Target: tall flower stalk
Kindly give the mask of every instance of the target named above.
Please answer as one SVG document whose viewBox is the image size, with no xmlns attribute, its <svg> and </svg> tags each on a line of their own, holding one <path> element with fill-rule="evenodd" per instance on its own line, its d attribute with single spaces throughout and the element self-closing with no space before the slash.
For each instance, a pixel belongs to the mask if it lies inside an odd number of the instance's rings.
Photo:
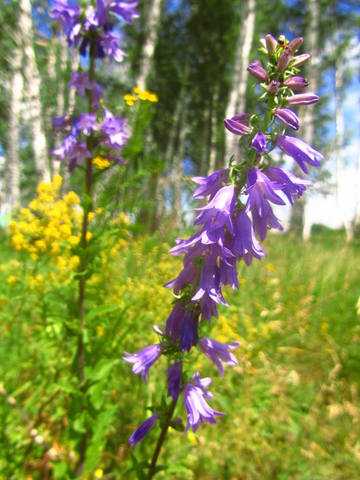
<svg viewBox="0 0 360 480">
<path fill-rule="evenodd" d="M 278 148 L 297 162 L 304 173 L 308 173 L 308 166 L 319 166 L 323 155 L 297 137 L 287 134 L 287 128 L 296 131 L 300 128 L 300 121 L 292 106 L 312 104 L 319 98 L 313 93 L 300 93 L 308 86 L 306 81 L 300 74 L 299 67 L 308 60 L 309 54 L 296 55 L 303 42 L 301 36 L 289 41 L 282 35 L 277 41 L 270 33 L 261 42 L 260 52 L 265 57 L 265 61 L 257 59 L 249 65 L 248 71 L 257 81 L 261 90 L 258 101 L 264 113 L 258 114 L 240 112 L 225 120 L 225 128 L 239 137 L 243 153 L 239 159 L 232 157 L 228 168 L 216 171 L 207 177 L 194 177 L 194 181 L 199 185 L 194 194 L 195 199 L 208 199 L 207 205 L 198 208 L 194 224 L 200 228 L 190 239 L 178 239 L 170 254 L 183 256 L 183 268 L 179 275 L 165 286 L 173 289 L 174 295 L 173 307 L 164 329 L 156 328 L 160 342 L 133 354 L 125 353 L 124 360 L 133 365 L 133 374 L 140 374 L 146 383 L 149 368 L 165 355 L 168 359 L 167 382 L 168 403 L 150 407 L 154 413 L 130 436 L 130 445 L 135 446 L 156 425 L 160 425 L 160 434 L 146 472 L 148 480 L 156 474 L 156 464 L 169 427 L 196 431 L 201 423 L 212 423 L 225 414 L 212 408 L 207 401 L 214 398 L 208 389 L 212 379 L 200 377 L 200 373 L 191 371 L 188 353 L 197 347 L 215 366 L 220 375 L 224 374 L 224 365 L 234 366 L 238 363 L 232 351 L 240 345 L 236 342 L 225 344 L 201 335 L 202 323 L 218 316 L 218 304 L 228 306 L 221 289 L 226 284 L 235 289 L 239 288 L 237 269 L 237 262 L 243 261 L 249 266 L 253 259 L 260 259 L 266 255 L 260 243 L 265 240 L 269 229 L 284 230 L 273 210 L 273 205 L 293 204 L 295 198 L 301 196 L 310 182 L 293 174 L 279 166 L 272 153 Z M 180 402 L 185 409 L 186 426 L 182 428 L 173 416 Z"/>
<path fill-rule="evenodd" d="M 86 288 L 89 266 L 89 247 L 91 240 L 91 233 L 89 229 L 89 217 L 93 207 L 93 197 L 92 193 L 94 180 L 93 166 L 102 163 L 108 169 L 112 163 L 124 163 L 120 153 L 128 138 L 127 121 L 110 112 L 106 107 L 102 89 L 96 81 L 96 66 L 99 60 L 107 58 L 111 61 L 121 61 L 125 53 L 120 46 L 120 38 L 114 31 L 115 24 L 121 19 L 129 23 L 138 16 L 137 9 L 137 1 L 127 2 L 116 0 L 102 0 L 81 2 L 81 6 L 66 0 L 55 0 L 52 15 L 55 21 L 60 22 L 69 46 L 78 49 L 88 65 L 87 71 L 72 72 L 72 79 L 68 87 L 74 88 L 79 97 L 87 96 L 87 109 L 86 113 L 76 111 L 71 115 L 54 118 L 53 123 L 55 129 L 66 133 L 63 143 L 52 151 L 53 155 L 66 164 L 71 172 L 78 168 L 82 168 L 84 172 L 84 184 L 82 200 L 82 223 L 79 250 L 80 261 L 77 273 L 78 285 L 77 311 L 78 317 L 78 340 L 77 353 L 79 388 L 81 395 L 81 414 L 86 413 L 86 389 L 85 374 L 86 354 L 84 341 L 86 295 Z M 88 440 L 88 429 L 85 428 L 79 442 L 77 468 L 77 476 L 83 473 Z"/>
</svg>

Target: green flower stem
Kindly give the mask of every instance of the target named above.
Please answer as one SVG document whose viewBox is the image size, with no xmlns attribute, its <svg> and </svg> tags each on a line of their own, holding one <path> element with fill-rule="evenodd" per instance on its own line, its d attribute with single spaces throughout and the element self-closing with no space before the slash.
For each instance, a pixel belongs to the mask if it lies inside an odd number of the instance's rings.
<svg viewBox="0 0 360 480">
<path fill-rule="evenodd" d="M 86 282 L 87 258 L 87 248 L 88 244 L 87 237 L 89 221 L 89 212 L 91 208 L 92 188 L 92 179 L 93 175 L 92 168 L 92 159 L 87 157 L 86 162 L 85 182 L 84 191 L 86 199 L 85 205 L 83 205 L 83 214 L 81 236 L 80 242 L 81 252 L 80 263 L 78 272 L 79 276 L 78 303 L 78 317 L 79 323 L 78 346 L 77 356 L 78 360 L 78 369 L 79 385 L 82 396 L 82 414 L 86 409 L 86 400 L 85 402 L 86 388 L 84 375 L 85 365 L 84 332 L 84 311 Z M 76 473 L 79 477 L 83 473 L 88 440 L 88 433 L 86 429 L 81 438 L 79 453 L 79 459 L 77 464 Z M 93 84 L 95 76 L 95 44 L 93 40 L 90 45 L 89 80 Z M 89 113 L 93 113 L 93 106 L 92 89 L 89 92 L 89 100 L 88 109 Z M 87 144 L 89 151 L 91 151 L 91 139 L 88 139 Z"/>
<path fill-rule="evenodd" d="M 167 415 L 163 424 L 161 430 L 158 440 L 155 447 L 154 451 L 149 468 L 147 480 L 151 480 L 154 476 L 156 472 L 156 465 L 161 449 L 166 437 L 174 412 L 177 402 L 178 398 L 174 399 L 169 408 Z"/>
</svg>

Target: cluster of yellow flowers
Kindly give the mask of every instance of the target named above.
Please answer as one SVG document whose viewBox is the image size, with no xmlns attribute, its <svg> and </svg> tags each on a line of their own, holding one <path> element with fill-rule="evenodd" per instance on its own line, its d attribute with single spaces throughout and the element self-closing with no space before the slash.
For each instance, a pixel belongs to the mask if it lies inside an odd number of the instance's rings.
<svg viewBox="0 0 360 480">
<path fill-rule="evenodd" d="M 152 102 L 153 103 L 157 103 L 158 101 L 158 96 L 154 93 L 147 91 L 149 90 L 144 90 L 140 89 L 137 85 L 133 89 L 133 93 L 129 93 L 124 96 L 124 100 L 126 101 L 127 105 L 132 106 L 137 100 L 148 101 Z"/>
<path fill-rule="evenodd" d="M 93 158 L 92 162 L 98 169 L 103 170 L 109 167 L 110 166 L 110 162 L 109 160 L 105 158 L 100 156 L 97 156 Z"/>
<path fill-rule="evenodd" d="M 30 202 L 27 208 L 22 208 L 16 219 L 10 223 L 11 242 L 14 250 L 28 252 L 34 261 L 40 256 L 45 256 L 50 258 L 60 271 L 76 270 L 80 258 L 72 253 L 72 247 L 77 245 L 80 240 L 80 228 L 82 211 L 80 205 L 80 200 L 76 193 L 71 191 L 62 196 L 60 192 L 62 181 L 61 176 L 55 175 L 51 183 L 41 182 L 37 189 L 37 197 Z M 9 283 L 15 282 L 13 278 L 8 278 Z"/>
</svg>

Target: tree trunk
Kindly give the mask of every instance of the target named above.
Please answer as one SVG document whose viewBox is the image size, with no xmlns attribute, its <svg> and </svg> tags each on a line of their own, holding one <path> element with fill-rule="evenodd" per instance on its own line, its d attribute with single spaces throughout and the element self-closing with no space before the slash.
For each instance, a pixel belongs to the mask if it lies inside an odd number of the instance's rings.
<svg viewBox="0 0 360 480">
<path fill-rule="evenodd" d="M 19 152 L 20 130 L 20 117 L 22 105 L 23 87 L 23 78 L 21 73 L 22 51 L 19 42 L 16 47 L 11 58 L 12 75 L 11 82 L 11 92 L 9 117 L 8 140 L 8 152 L 7 171 L 9 184 L 8 185 L 8 189 L 10 196 L 10 204 L 12 210 L 20 205 L 20 163 Z"/>
<path fill-rule="evenodd" d="M 354 239 L 354 233 L 352 220 L 347 216 L 347 212 L 343 204 L 344 197 L 346 196 L 346 188 L 344 180 L 344 162 L 343 151 L 344 131 L 343 112 L 342 108 L 343 100 L 343 67 L 338 60 L 335 64 L 335 112 L 336 134 L 336 149 L 337 171 L 337 182 L 336 186 L 337 190 L 337 199 L 338 207 L 341 213 L 346 234 L 346 240 L 348 244 Z"/>
<path fill-rule="evenodd" d="M 218 92 L 213 93 L 212 101 L 210 119 L 210 137 L 209 142 L 210 150 L 209 161 L 208 176 L 216 169 L 216 159 L 217 151 L 216 147 L 217 133 L 217 110 L 218 96 Z"/>
<path fill-rule="evenodd" d="M 142 89 L 146 89 L 146 83 L 151 70 L 152 60 L 156 46 L 157 42 L 157 34 L 160 21 L 162 6 L 162 0 L 152 0 L 148 8 L 147 15 L 148 15 L 147 28 L 146 27 L 147 33 L 146 38 L 142 53 L 142 58 L 140 64 L 139 72 L 136 81 L 136 85 Z"/>
<path fill-rule="evenodd" d="M 236 114 L 244 111 L 246 102 L 247 74 L 247 68 L 249 61 L 254 32 L 255 20 L 255 8 L 256 4 L 255 0 L 249 0 L 247 4 L 247 11 L 241 26 L 239 30 L 239 34 L 236 48 L 235 63 L 232 78 L 232 87 L 226 111 L 226 119 Z M 236 135 L 232 134 L 226 130 L 225 135 L 225 164 L 229 163 L 231 155 L 235 153 L 237 149 L 238 139 Z"/>
<path fill-rule="evenodd" d="M 42 122 L 41 93 L 40 74 L 36 62 L 35 53 L 33 45 L 33 29 L 31 5 L 30 0 L 19 0 L 20 9 L 19 22 L 19 29 L 22 35 L 24 54 L 25 58 L 24 71 L 25 83 L 26 81 L 25 96 L 27 107 L 28 120 L 30 127 L 32 139 L 32 144 L 36 169 L 41 179 L 45 181 L 50 181 L 50 172 L 47 154 L 47 145 L 46 138 Z"/>
<path fill-rule="evenodd" d="M 307 40 L 307 49 L 312 53 L 308 67 L 307 75 L 312 91 L 316 92 L 318 85 L 319 51 L 318 43 L 319 41 L 319 24 L 320 8 L 318 0 L 308 0 L 308 9 L 309 21 L 307 25 L 307 31 L 305 37 Z M 291 228 L 296 234 L 301 235 L 304 240 L 309 240 L 311 233 L 311 221 L 306 215 L 306 204 L 305 195 L 296 201 L 293 207 L 292 211 L 290 224 Z M 302 116 L 302 129 L 304 141 L 310 145 L 312 145 L 314 137 L 314 106 L 310 105 L 305 107 L 306 108 Z M 304 174 L 296 167 L 296 174 L 300 176 Z"/>
<path fill-rule="evenodd" d="M 182 101 L 183 110 L 181 116 L 179 127 L 179 133 L 178 148 L 173 160 L 172 178 L 173 194 L 173 204 L 172 209 L 173 213 L 173 217 L 175 220 L 177 225 L 180 226 L 182 218 L 182 185 L 183 167 L 183 163 L 185 148 L 186 129 L 185 124 L 185 109 Z"/>
<path fill-rule="evenodd" d="M 56 115 L 59 116 L 63 115 L 65 111 L 65 94 L 64 73 L 66 69 L 67 61 L 67 55 L 68 49 L 63 36 L 60 36 L 60 49 L 58 57 L 57 74 L 58 81 L 57 84 L 57 88 Z M 53 160 L 53 170 L 54 174 L 60 174 L 60 161 L 56 160 Z M 57 145 L 60 143 L 62 134 L 59 132 L 55 132 L 55 144 Z"/>
</svg>

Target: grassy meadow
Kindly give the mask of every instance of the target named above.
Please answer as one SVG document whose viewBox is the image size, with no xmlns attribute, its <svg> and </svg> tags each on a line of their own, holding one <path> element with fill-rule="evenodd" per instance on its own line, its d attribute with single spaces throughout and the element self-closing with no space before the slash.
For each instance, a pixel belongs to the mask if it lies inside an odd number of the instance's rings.
<svg viewBox="0 0 360 480">
<path fill-rule="evenodd" d="M 248 267 L 241 265 L 239 274 L 240 291 L 225 290 L 229 308 L 221 308 L 218 321 L 201 325 L 201 332 L 222 341 L 241 340 L 242 346 L 234 352 L 240 365 L 226 369 L 223 380 L 206 357 L 194 353 L 194 361 L 204 375 L 213 377 L 213 408 L 227 413 L 215 425 L 201 425 L 196 434 L 170 431 L 159 464 L 168 466 L 166 474 L 160 470 L 156 477 L 184 480 L 342 480 L 360 478 L 360 304 L 360 251 L 359 246 L 345 246 L 343 234 L 319 232 L 307 245 L 288 235 L 272 235 L 264 246 L 268 257 Z M 86 416 L 76 413 L 77 394 L 76 357 L 76 304 L 76 283 L 71 275 L 65 275 L 69 262 L 54 262 L 48 257 L 32 258 L 27 252 L 14 250 L 7 235 L 2 235 L 0 253 L 0 418 L 0 479 L 71 478 L 71 469 L 75 461 L 74 447 L 77 433 L 82 433 L 88 424 L 97 425 L 90 440 L 84 478 L 135 479 L 137 466 L 150 457 L 159 429 L 155 429 L 134 450 L 128 446 L 128 435 L 151 413 L 144 408 L 160 401 L 165 388 L 163 384 L 166 361 L 162 358 L 151 370 L 147 386 L 131 374 L 131 368 L 120 359 L 124 351 L 134 352 L 157 340 L 151 325 L 163 325 L 171 307 L 171 292 L 161 286 L 180 271 L 182 261 L 167 254 L 174 237 L 163 239 L 154 236 L 137 237 L 125 224 L 114 245 L 97 253 L 102 268 L 90 277 L 86 321 L 86 372 L 89 400 Z M 184 419 L 184 406 L 179 402 L 176 414 Z"/>
</svg>

